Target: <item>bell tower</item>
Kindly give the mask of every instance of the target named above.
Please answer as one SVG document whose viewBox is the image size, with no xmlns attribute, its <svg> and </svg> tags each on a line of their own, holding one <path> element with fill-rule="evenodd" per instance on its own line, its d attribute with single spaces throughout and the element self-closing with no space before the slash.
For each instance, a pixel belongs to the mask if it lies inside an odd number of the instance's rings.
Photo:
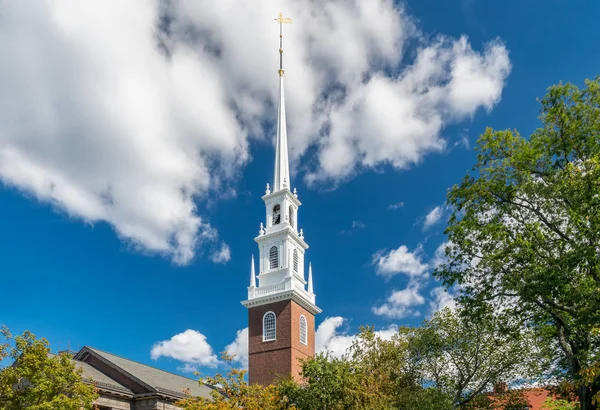
<svg viewBox="0 0 600 410">
<path fill-rule="evenodd" d="M 270 384 L 280 377 L 291 375 L 299 380 L 300 363 L 298 359 L 315 356 L 315 315 L 321 312 L 315 303 L 312 281 L 312 266 L 308 266 L 308 280 L 305 280 L 305 253 L 308 248 L 302 229 L 298 230 L 298 212 L 301 205 L 296 190 L 291 191 L 287 143 L 282 58 L 282 25 L 292 21 L 280 14 L 276 20 L 280 26 L 280 57 L 277 132 L 273 187 L 267 186 L 263 200 L 266 207 L 266 222 L 260 224 L 259 234 L 255 239 L 259 249 L 258 278 L 256 275 L 254 257 L 252 261 L 248 299 L 241 303 L 248 309 L 249 347 L 249 383 Z"/>
</svg>

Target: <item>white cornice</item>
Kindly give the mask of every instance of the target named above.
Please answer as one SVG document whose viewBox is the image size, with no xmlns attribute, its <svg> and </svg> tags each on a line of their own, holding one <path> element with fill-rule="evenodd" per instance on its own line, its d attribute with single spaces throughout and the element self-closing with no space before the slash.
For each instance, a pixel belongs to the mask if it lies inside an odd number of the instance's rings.
<svg viewBox="0 0 600 410">
<path fill-rule="evenodd" d="M 323 311 L 314 304 L 306 299 L 305 297 L 295 290 L 286 291 L 270 294 L 257 298 L 242 301 L 241 304 L 248 308 L 264 305 L 286 300 L 293 300 L 312 314 L 315 315 L 320 313 Z"/>
<path fill-rule="evenodd" d="M 301 201 L 286 187 L 278 191 L 272 192 L 268 194 L 262 196 L 262 198 L 266 203 L 269 199 L 270 200 L 279 196 L 286 196 L 298 207 L 302 205 Z"/>
<path fill-rule="evenodd" d="M 288 236 L 296 241 L 298 245 L 304 248 L 305 250 L 309 248 L 309 246 L 288 223 L 287 226 L 282 229 L 266 234 L 255 237 L 254 240 L 259 244 L 279 236 L 283 237 Z"/>
</svg>

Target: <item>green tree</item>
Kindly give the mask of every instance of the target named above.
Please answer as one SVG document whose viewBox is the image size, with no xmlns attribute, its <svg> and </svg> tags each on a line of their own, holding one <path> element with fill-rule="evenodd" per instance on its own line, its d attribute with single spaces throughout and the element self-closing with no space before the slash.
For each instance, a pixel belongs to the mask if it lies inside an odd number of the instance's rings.
<svg viewBox="0 0 600 410">
<path fill-rule="evenodd" d="M 549 396 L 542 405 L 542 410 L 576 410 L 580 406 L 576 403 L 574 403 L 564 399 L 556 399 Z"/>
<path fill-rule="evenodd" d="M 305 382 L 301 385 L 290 379 L 283 381 L 279 386 L 281 394 L 286 397 L 301 410 L 319 410 L 366 409 L 379 410 L 392 409 L 415 410 L 444 410 L 452 408 L 450 398 L 436 388 L 424 388 L 420 375 L 410 359 L 408 347 L 409 341 L 406 336 L 406 328 L 402 330 L 390 340 L 383 340 L 370 328 L 363 328 L 347 354 L 340 358 L 332 357 L 327 354 L 319 354 L 315 358 L 304 361 L 301 374 Z"/>
<path fill-rule="evenodd" d="M 464 295 L 463 300 L 475 313 L 477 304 L 492 302 L 502 307 L 504 314 L 520 318 L 554 341 L 560 348 L 558 368 L 572 380 L 581 379 L 580 372 L 598 360 L 600 339 L 592 330 L 600 321 L 600 77 L 580 89 L 571 84 L 552 86 L 541 102 L 541 119 L 543 126 L 524 139 L 517 131 L 487 129 L 477 143 L 478 159 L 473 169 L 448 195 L 448 204 L 454 210 L 447 229 L 450 244 L 446 249 L 447 262 L 434 273 L 449 286 L 460 284 Z M 582 410 L 597 409 L 591 398 L 600 390 L 600 380 L 596 378 L 579 386 L 577 392 Z"/>
<path fill-rule="evenodd" d="M 367 401 L 362 397 L 365 392 L 360 389 L 359 379 L 351 362 L 346 358 L 338 358 L 332 357 L 327 354 L 319 354 L 314 357 L 303 362 L 301 375 L 304 379 L 304 383 L 300 384 L 290 377 L 281 381 L 278 386 L 281 395 L 285 397 L 299 409 L 304 410 L 318 410 L 322 409 L 337 410 L 356 408 L 358 403 Z"/>
<path fill-rule="evenodd" d="M 466 311 L 459 309 L 454 311 L 447 308 L 437 312 L 429 319 L 424 321 L 421 327 L 414 329 L 409 341 L 412 358 L 418 366 L 425 382 L 431 383 L 451 397 L 455 408 L 485 408 L 486 397 L 480 397 L 497 382 L 531 377 L 537 374 L 540 363 L 540 351 L 536 348 L 537 342 L 533 334 L 525 329 L 508 335 L 506 329 L 509 323 L 488 311 L 477 316 L 468 315 Z M 517 401 L 514 394 L 500 397 L 506 406 Z"/>
<path fill-rule="evenodd" d="M 6 342 L 0 345 L 0 362 L 5 359 L 13 363 L 0 369 L 0 410 L 69 410 L 92 409 L 92 403 L 98 397 L 94 386 L 82 382 L 81 369 L 76 369 L 75 364 L 67 354 L 51 355 L 48 342 L 44 339 L 36 339 L 32 333 L 27 331 L 21 335 L 13 338 L 7 328 L 3 327 L 1 332 Z"/>
<path fill-rule="evenodd" d="M 202 378 L 198 382 L 214 387 L 210 398 L 191 396 L 178 402 L 177 405 L 184 410 L 279 410 L 283 409 L 294 410 L 293 406 L 287 404 L 286 398 L 281 396 L 278 389 L 275 385 L 267 386 L 263 386 L 256 384 L 249 385 L 245 380 L 246 370 L 236 368 L 231 365 L 233 356 L 226 353 L 222 353 L 222 360 L 229 365 L 229 369 L 228 373 L 224 375 L 219 373 L 214 376 Z"/>
</svg>

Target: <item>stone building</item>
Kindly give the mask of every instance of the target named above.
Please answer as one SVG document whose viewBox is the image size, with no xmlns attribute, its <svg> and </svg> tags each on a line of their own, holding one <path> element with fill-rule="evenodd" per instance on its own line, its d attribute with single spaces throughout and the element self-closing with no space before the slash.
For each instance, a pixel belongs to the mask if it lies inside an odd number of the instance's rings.
<svg viewBox="0 0 600 410">
<path fill-rule="evenodd" d="M 73 356 L 76 366 L 82 369 L 82 378 L 87 382 L 92 383 L 98 388 L 99 398 L 96 402 L 99 410 L 174 410 L 179 408 L 173 404 L 189 395 L 208 397 L 213 389 L 204 385 L 200 385 L 198 381 L 152 367 L 86 346 Z"/>
</svg>

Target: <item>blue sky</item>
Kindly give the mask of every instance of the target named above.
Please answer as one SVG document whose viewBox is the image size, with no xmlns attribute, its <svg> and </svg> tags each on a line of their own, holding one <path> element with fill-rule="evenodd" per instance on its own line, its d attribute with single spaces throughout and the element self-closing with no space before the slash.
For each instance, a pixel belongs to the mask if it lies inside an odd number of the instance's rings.
<svg viewBox="0 0 600 410">
<path fill-rule="evenodd" d="M 186 363 L 207 372 L 215 371 L 214 355 L 236 340 L 236 333 L 246 327 L 247 311 L 239 302 L 245 298 L 251 255 L 258 252 L 253 239 L 265 214 L 261 195 L 273 176 L 273 108 L 269 100 L 276 92 L 277 27 L 261 19 L 282 9 L 295 18 L 310 8 L 301 1 L 288 8 L 267 0 L 215 48 L 213 65 L 184 65 L 187 55 L 163 64 L 181 64 L 180 79 L 170 91 L 181 105 L 175 116 L 191 115 L 182 122 L 149 123 L 162 105 L 131 105 L 124 93 L 139 93 L 140 101 L 162 99 L 161 89 L 144 88 L 144 83 L 118 77 L 140 69 L 139 60 L 97 81 L 106 91 L 103 102 L 87 97 L 99 91 L 88 84 L 100 74 L 81 63 L 98 52 L 108 72 L 112 64 L 128 64 L 106 51 L 136 26 L 117 18 L 115 33 L 110 34 L 100 11 L 114 12 L 112 2 L 99 2 L 92 13 L 78 8 L 66 10 L 67 1 L 27 0 L 51 11 L 54 21 L 26 13 L 18 5 L 4 4 L 0 17 L 0 50 L 8 61 L 0 76 L 0 87 L 10 90 L 0 96 L 0 272 L 1 276 L 0 320 L 15 333 L 28 329 L 50 340 L 54 350 L 87 345 L 169 370 L 180 371 Z M 352 16 L 352 1 L 340 2 L 350 16 L 347 23 L 384 21 L 376 34 L 394 41 L 377 56 L 389 65 L 384 69 L 369 61 L 363 73 L 392 78 L 412 65 L 421 48 L 433 45 L 443 35 L 449 51 L 462 35 L 483 64 L 493 66 L 484 53 L 490 43 L 500 45 L 511 69 L 488 67 L 487 75 L 500 87 L 498 96 L 476 83 L 469 83 L 472 109 L 462 113 L 460 104 L 431 109 L 442 116 L 440 128 L 416 140 L 445 141 L 445 148 L 423 146 L 405 166 L 406 152 L 395 157 L 387 151 L 410 144 L 398 134 L 372 148 L 376 130 L 402 128 L 407 122 L 385 117 L 390 123 L 373 125 L 369 115 L 358 115 L 350 123 L 362 132 L 353 143 L 370 147 L 338 168 L 329 167 L 340 151 L 328 152 L 344 123 L 333 121 L 345 111 L 330 111 L 332 130 L 304 123 L 306 113 L 319 107 L 310 94 L 298 96 L 325 70 L 348 79 L 347 90 L 360 87 L 352 78 L 361 66 L 356 55 L 346 71 L 319 54 L 318 42 L 341 33 L 327 27 L 313 28 L 316 47 L 294 52 L 295 38 L 310 38 L 310 24 L 285 27 L 291 55 L 285 66 L 290 145 L 295 166 L 292 181 L 303 203 L 298 218 L 309 246 L 307 261 L 312 261 L 317 302 L 323 313 L 317 317 L 317 325 L 330 318 L 330 326 L 321 330 L 325 346 L 336 350 L 345 344 L 360 325 L 370 324 L 385 331 L 396 325 L 416 325 L 436 307 L 436 282 L 429 277 L 437 248 L 444 243 L 444 208 L 437 222 L 425 227 L 428 214 L 444 203 L 446 191 L 474 165 L 474 142 L 485 127 L 517 129 L 526 136 L 537 126 L 538 102 L 548 86 L 562 80 L 578 84 L 600 73 L 599 1 L 537 1 L 419 0 L 393 6 L 382 0 L 382 15 L 400 14 L 398 27 L 386 19 Z M 245 41 L 270 55 L 265 63 L 251 60 L 221 77 L 214 68 L 235 65 L 227 50 L 243 46 Z M 171 19 L 185 25 L 219 33 L 224 26 L 204 21 L 191 5 Z M 151 357 L 152 346 L 188 330 L 182 353 L 174 353 L 175 343 L 162 345 L 162 353 Z M 40 33 L 51 33 L 47 53 L 28 42 Z M 164 66 L 152 65 L 143 77 L 159 84 Z M 111 120 L 132 127 L 117 139 L 112 138 Z M 124 6 L 137 22 L 154 11 Z M 234 117 L 213 110 L 216 105 L 230 106 L 239 103 Z M 214 7 L 208 18 L 227 20 L 225 6 Z M 185 49 L 183 39 L 166 38 L 171 51 Z M 178 157 L 184 150 L 198 151 L 179 167 Z M 76 42 L 73 37 L 90 18 L 98 24 L 88 25 Z M 385 93 L 375 95 L 377 103 L 388 107 Z M 50 67 L 51 74 L 40 75 L 35 66 Z M 170 139 L 152 136 L 159 126 Z M 243 104 L 235 96 L 250 89 Z M 439 70 L 448 72 L 450 65 L 440 60 Z M 397 31 L 409 33 L 412 40 L 402 40 Z M 401 291 L 393 304 L 387 298 Z M 121 56 L 131 57 L 125 44 Z M 37 91 L 36 104 L 27 103 Z M 205 136 L 202 142 L 189 135 Z"/>
</svg>

